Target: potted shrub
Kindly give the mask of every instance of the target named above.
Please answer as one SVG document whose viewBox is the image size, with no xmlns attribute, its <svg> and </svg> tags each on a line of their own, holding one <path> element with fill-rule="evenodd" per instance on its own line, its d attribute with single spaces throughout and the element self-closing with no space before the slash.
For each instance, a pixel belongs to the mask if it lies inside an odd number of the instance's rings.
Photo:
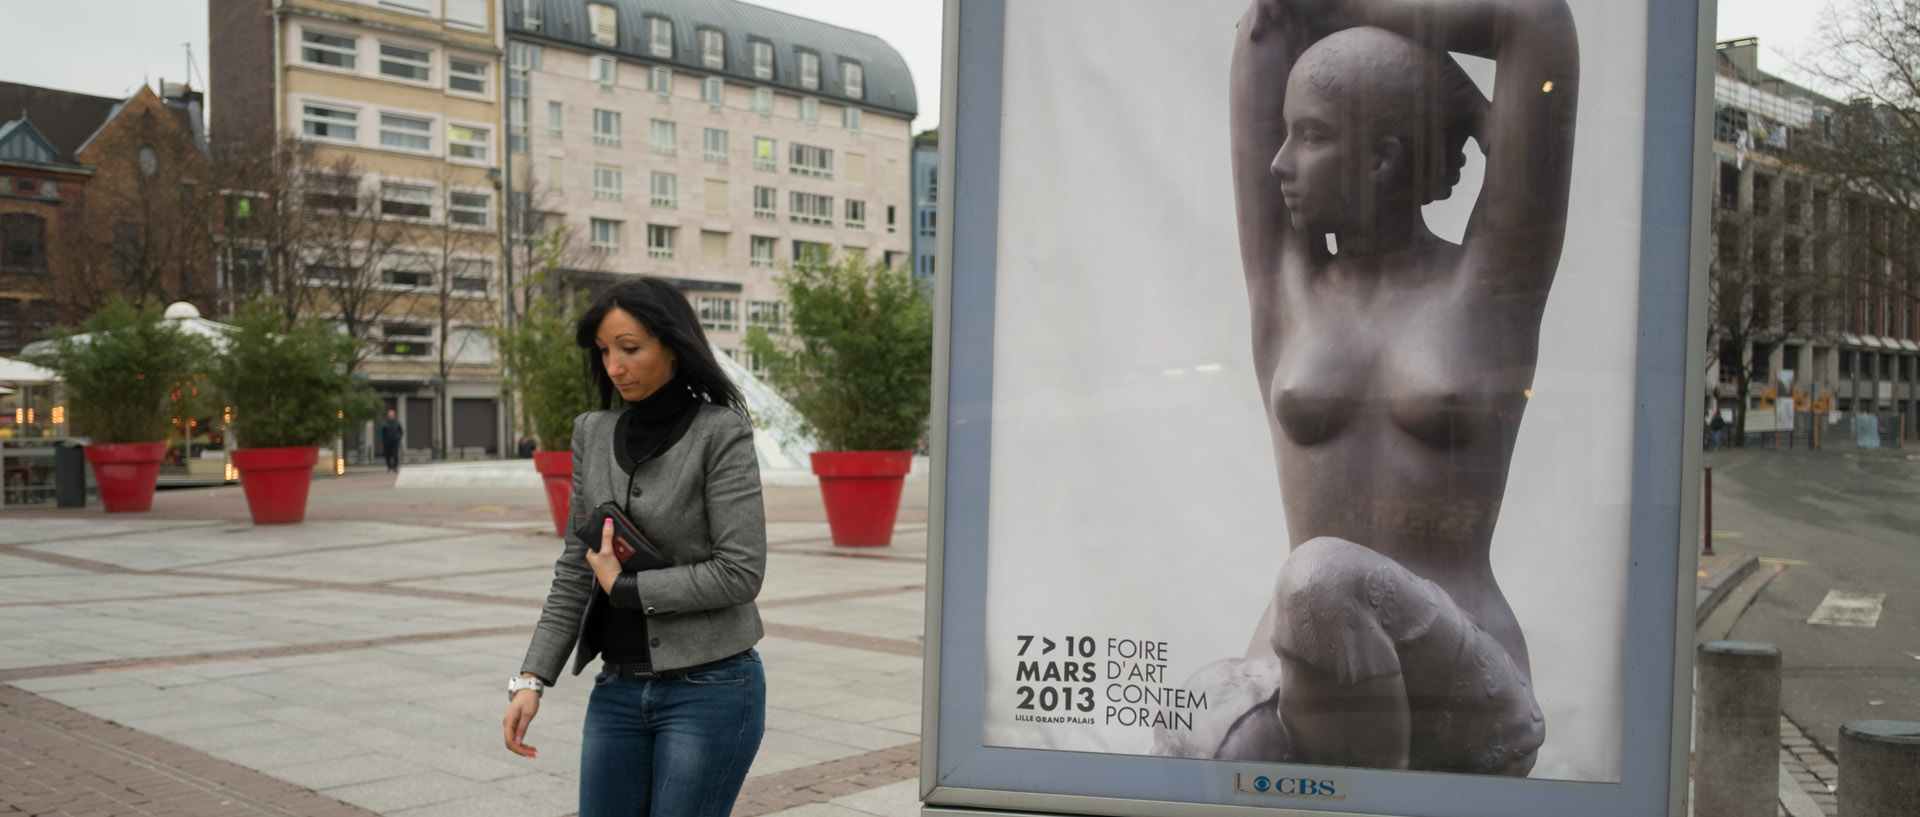
<svg viewBox="0 0 1920 817">
<path fill-rule="evenodd" d="M 750 332 L 745 345 L 763 361 L 770 381 L 798 410 L 824 449 L 811 455 L 836 546 L 877 546 L 889 544 L 905 476 L 910 471 L 912 448 L 924 433 L 930 409 L 933 326 L 929 297 L 905 270 L 849 253 L 831 261 L 815 255 L 791 267 L 776 280 L 789 309 L 790 329 L 777 338 L 758 326 Z"/>
<path fill-rule="evenodd" d="M 378 397 L 361 390 L 343 365 L 355 355 L 357 340 L 339 333 L 325 319 L 307 318 L 286 325 L 284 315 L 270 303 L 255 302 L 236 317 L 227 352 L 207 372 L 212 385 L 234 412 L 229 424 L 230 460 L 237 470 L 255 525 L 297 523 L 303 520 L 320 443 L 335 436 L 344 424 L 361 422 L 373 416 L 378 407 Z"/>
<path fill-rule="evenodd" d="M 592 395 L 582 354 L 575 345 L 574 324 L 586 309 L 582 298 L 550 297 L 565 236 L 561 230 L 541 239 L 535 250 L 539 266 L 520 287 L 532 295 L 515 326 L 491 328 L 499 347 L 504 379 L 520 396 L 519 401 L 535 441 L 534 466 L 542 478 L 556 534 L 563 536 L 571 499 L 573 465 L 571 432 L 576 417 L 593 409 Z"/>
<path fill-rule="evenodd" d="M 172 396 L 177 384 L 193 379 L 197 367 L 211 356 L 211 344 L 162 319 L 158 309 L 138 309 L 115 295 L 105 306 L 87 318 L 80 335 L 58 330 L 46 350 L 28 356 L 29 361 L 52 370 L 64 384 L 74 430 L 91 441 L 85 448 L 85 459 L 92 465 L 102 503 L 108 513 L 150 510 L 159 471 L 172 431 Z"/>
</svg>

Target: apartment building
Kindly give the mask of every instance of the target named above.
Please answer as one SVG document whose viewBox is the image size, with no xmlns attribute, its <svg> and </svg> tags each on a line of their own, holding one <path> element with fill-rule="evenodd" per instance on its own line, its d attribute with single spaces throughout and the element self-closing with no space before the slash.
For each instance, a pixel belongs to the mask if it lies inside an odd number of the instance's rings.
<svg viewBox="0 0 1920 817">
<path fill-rule="evenodd" d="M 911 76 L 901 55 L 877 37 L 731 0 L 506 0 L 509 75 L 506 108 L 512 207 L 529 212 L 530 232 L 564 226 L 584 254 L 568 264 L 567 275 L 588 286 L 628 274 L 652 274 L 672 281 L 689 297 L 715 345 L 738 356 L 749 327 L 782 331 L 786 314 L 774 279 L 781 265 L 815 252 L 849 252 L 904 265 L 913 247 L 910 123 L 917 109 Z"/>
<path fill-rule="evenodd" d="M 507 0 L 210 0 L 209 10 L 213 143 L 231 156 L 311 148 L 297 182 L 279 193 L 237 190 L 229 227 L 243 236 L 238 256 L 246 256 L 246 219 L 269 207 L 280 218 L 297 209 L 334 229 L 307 229 L 308 245 L 286 250 L 298 258 L 264 294 L 318 291 L 310 311 L 338 320 L 367 339 L 373 351 L 359 369 L 405 424 L 410 459 L 496 456 L 508 452 L 496 353 L 483 328 L 499 322 L 501 302 L 503 163 L 500 3 Z M 226 263 L 230 288 L 246 269 L 267 264 L 263 242 L 257 258 L 232 257 Z M 350 460 L 371 455 L 371 426 L 347 442 Z"/>
<path fill-rule="evenodd" d="M 1719 43 L 1715 89 L 1713 224 L 1712 249 L 1716 265 L 1733 267 L 1755 280 L 1741 306 L 1760 328 L 1744 347 L 1718 332 L 1710 377 L 1720 406 L 1730 406 L 1740 392 L 1736 377 L 1744 362 L 1749 374 L 1749 409 L 1771 408 L 1774 400 L 1794 392 L 1798 411 L 1880 413 L 1883 427 L 1896 437 L 1903 422 L 1908 437 L 1920 436 L 1916 402 L 1920 395 L 1920 293 L 1902 290 L 1906 272 L 1883 248 L 1904 242 L 1908 228 L 1882 202 L 1841 189 L 1791 160 L 1798 140 L 1825 138 L 1844 104 L 1759 70 L 1756 39 Z M 1773 423 L 1770 411 L 1750 411 L 1748 428 Z M 1794 371 L 1792 387 L 1780 388 L 1781 372 Z"/>
<path fill-rule="evenodd" d="M 930 130 L 917 135 L 914 140 L 913 155 L 914 238 L 913 242 L 914 264 L 913 271 L 916 278 L 923 281 L 929 281 L 936 273 L 937 237 L 938 161 L 938 131 Z"/>
</svg>

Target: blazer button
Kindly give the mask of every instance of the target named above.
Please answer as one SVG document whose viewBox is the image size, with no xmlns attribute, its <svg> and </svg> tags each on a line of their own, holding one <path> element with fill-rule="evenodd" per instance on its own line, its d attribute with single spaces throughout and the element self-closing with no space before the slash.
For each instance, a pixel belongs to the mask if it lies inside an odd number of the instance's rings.
<svg viewBox="0 0 1920 817">
<path fill-rule="evenodd" d="M 651 615 L 656 613 L 656 607 L 649 606 L 645 608 L 645 614 Z"/>
<path fill-rule="evenodd" d="M 660 638 L 651 638 L 650 641 L 650 646 L 656 648 L 660 646 Z"/>
</svg>

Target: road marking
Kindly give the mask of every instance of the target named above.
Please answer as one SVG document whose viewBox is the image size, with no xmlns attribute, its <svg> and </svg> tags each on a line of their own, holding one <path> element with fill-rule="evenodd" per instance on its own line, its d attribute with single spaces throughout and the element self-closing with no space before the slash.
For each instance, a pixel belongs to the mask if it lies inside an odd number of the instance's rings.
<svg viewBox="0 0 1920 817">
<path fill-rule="evenodd" d="M 1808 624 L 1869 628 L 1876 627 L 1886 593 L 1864 593 L 1836 590 L 1830 590 L 1808 620 Z"/>
<path fill-rule="evenodd" d="M 1759 563 L 1774 565 L 1799 566 L 1811 566 L 1811 562 L 1781 557 L 1774 557 L 1762 556 L 1757 558 Z"/>
</svg>

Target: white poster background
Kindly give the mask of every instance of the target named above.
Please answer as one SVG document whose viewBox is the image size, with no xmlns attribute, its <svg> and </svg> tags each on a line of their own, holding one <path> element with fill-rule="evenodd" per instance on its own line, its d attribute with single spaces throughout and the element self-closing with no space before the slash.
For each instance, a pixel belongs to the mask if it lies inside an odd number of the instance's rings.
<svg viewBox="0 0 1920 817">
<path fill-rule="evenodd" d="M 1247 0 L 1207 0 L 1178 4 L 1072 0 L 1007 3 L 995 317 L 989 531 L 986 744 L 1146 755 L 1153 732 L 1137 727 L 1015 723 L 1016 636 L 1126 638 L 1170 642 L 1166 685 L 1177 686 L 1208 660 L 1243 655 L 1288 548 L 1276 466 L 1251 364 L 1247 298 L 1237 246 L 1228 146 L 1226 90 L 1233 34 Z M 1539 363 L 1492 546 L 1495 573 L 1525 633 L 1547 733 L 1533 777 L 1617 782 L 1620 762 L 1635 323 L 1639 259 L 1646 8 L 1642 2 L 1571 0 L 1581 46 L 1581 95 L 1565 250 L 1543 317 Z M 1468 164 L 1452 197 L 1427 209 L 1434 231 L 1456 241 L 1478 190 L 1483 163 L 1470 142 Z M 1492 62 L 1460 58 L 1483 92 L 1491 88 Z"/>
</svg>

